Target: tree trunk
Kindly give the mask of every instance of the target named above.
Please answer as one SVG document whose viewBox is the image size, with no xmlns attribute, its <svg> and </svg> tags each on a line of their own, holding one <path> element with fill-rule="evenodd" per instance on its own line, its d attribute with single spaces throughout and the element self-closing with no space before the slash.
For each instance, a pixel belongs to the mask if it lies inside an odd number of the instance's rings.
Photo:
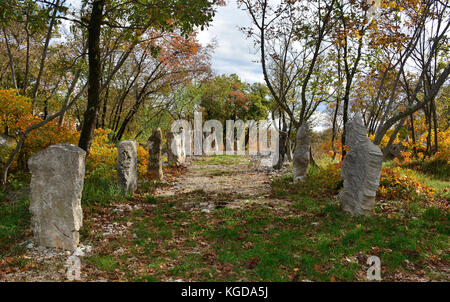
<svg viewBox="0 0 450 302">
<path fill-rule="evenodd" d="M 104 129 L 105 128 L 105 124 L 107 109 L 108 102 L 109 96 L 109 85 L 108 85 L 103 102 L 102 116 L 101 119 L 100 127 Z"/>
<path fill-rule="evenodd" d="M 89 65 L 88 88 L 88 101 L 86 110 L 84 114 L 84 120 L 79 142 L 79 147 L 86 151 L 86 155 L 88 157 L 93 138 L 100 104 L 100 86 L 101 72 L 100 49 L 100 45 L 101 25 L 105 0 L 93 1 L 91 16 L 88 28 L 88 51 Z"/>
<path fill-rule="evenodd" d="M 26 95 L 26 91 L 28 86 L 30 58 L 30 35 L 28 27 L 28 20 L 29 16 L 28 11 L 27 9 L 27 23 L 25 27 L 26 35 L 27 46 L 26 47 L 26 55 L 25 72 L 23 84 L 22 86 L 23 94 Z"/>
<path fill-rule="evenodd" d="M 333 160 L 335 159 L 337 152 L 337 150 L 335 146 L 336 130 L 337 115 L 338 113 L 340 103 L 340 99 L 338 98 L 336 103 L 336 107 L 333 118 L 332 128 L 332 132 L 331 145 L 333 152 Z"/>
<path fill-rule="evenodd" d="M 312 151 L 312 149 L 311 144 L 309 149 L 310 157 L 310 164 L 315 167 L 318 167 L 318 165 L 314 159 Z"/>
<path fill-rule="evenodd" d="M 283 119 L 280 113 L 279 122 L 281 123 L 282 120 L 282 130 L 280 127 L 281 125 L 279 125 L 279 151 L 278 161 L 275 167 L 275 169 L 281 169 L 283 166 L 284 161 L 286 154 L 286 149 L 287 143 L 286 145 L 287 139 L 287 125 L 284 120 L 284 112 L 283 115 Z"/>
<path fill-rule="evenodd" d="M 3 30 L 2 28 L 4 34 L 5 42 L 8 54 L 9 59 L 9 63 L 11 71 L 11 77 L 14 89 L 17 89 L 17 86 L 15 72 L 14 64 L 12 55 L 5 28 L 3 26 Z"/>
<path fill-rule="evenodd" d="M 413 149 L 414 155 L 417 160 L 418 157 L 416 145 L 416 138 L 414 126 L 414 119 L 413 114 L 410 115 L 411 129 L 412 136 L 413 146 L 414 144 Z"/>
<path fill-rule="evenodd" d="M 404 123 L 406 119 L 406 117 L 404 117 L 399 123 L 392 134 L 383 152 L 384 157 L 386 157 L 389 153 L 390 148 L 392 145 L 394 141 L 397 136 L 397 135 Z"/>
<path fill-rule="evenodd" d="M 52 18 L 49 25 L 46 36 L 46 39 L 44 44 L 44 48 L 42 52 L 40 65 L 38 74 L 35 85 L 34 86 L 32 97 L 32 108 L 33 116 L 35 113 L 35 108 L 37 97 L 38 90 L 43 72 L 48 49 L 51 37 L 52 32 L 56 17 L 58 7 L 60 3 L 60 0 L 57 0 L 53 11 Z"/>
<path fill-rule="evenodd" d="M 346 140 L 345 139 L 346 130 L 346 126 L 348 118 L 348 105 L 349 101 L 348 98 L 344 97 L 343 110 L 343 131 L 341 140 L 342 144 L 342 159 L 344 158 L 346 154 L 345 145 Z"/>
<path fill-rule="evenodd" d="M 433 116 L 434 134 L 434 147 L 432 151 L 433 156 L 437 151 L 438 153 L 438 124 L 436 110 L 435 100 L 433 99 L 431 103 L 431 108 Z"/>
</svg>

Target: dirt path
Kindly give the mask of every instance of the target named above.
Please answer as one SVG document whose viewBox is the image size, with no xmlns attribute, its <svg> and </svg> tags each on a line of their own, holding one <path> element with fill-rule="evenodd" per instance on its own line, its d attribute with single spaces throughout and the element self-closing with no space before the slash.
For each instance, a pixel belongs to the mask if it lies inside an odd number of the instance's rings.
<svg viewBox="0 0 450 302">
<path fill-rule="evenodd" d="M 207 157 L 197 158 L 191 161 L 187 168 L 187 172 L 177 179 L 173 186 L 160 189 L 155 192 L 155 196 L 161 196 L 165 197 L 192 192 L 201 191 L 210 196 L 214 197 L 220 195 L 230 195 L 231 199 L 227 203 L 221 205 L 227 208 L 235 208 L 244 206 L 252 203 L 267 204 L 273 207 L 282 205 L 284 201 L 271 199 L 271 179 L 274 174 L 260 168 L 254 160 L 248 156 L 228 157 L 216 156 L 218 157 Z"/>
</svg>

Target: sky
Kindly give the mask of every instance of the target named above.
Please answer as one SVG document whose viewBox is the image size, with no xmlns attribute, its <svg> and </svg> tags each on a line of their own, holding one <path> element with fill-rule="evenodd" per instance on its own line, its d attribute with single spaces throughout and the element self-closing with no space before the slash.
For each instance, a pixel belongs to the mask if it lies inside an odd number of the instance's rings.
<svg viewBox="0 0 450 302">
<path fill-rule="evenodd" d="M 257 82 L 264 82 L 261 64 L 256 62 L 259 58 L 259 54 L 256 50 L 251 39 L 247 39 L 245 34 L 238 29 L 241 27 L 247 27 L 251 26 L 251 21 L 246 12 L 238 8 L 235 0 L 227 1 L 226 7 L 219 7 L 211 25 L 204 30 L 199 32 L 198 38 L 200 43 L 205 46 L 211 42 L 215 42 L 216 47 L 212 56 L 212 69 L 217 74 L 230 74 L 234 73 L 238 75 L 241 80 L 252 83 Z M 312 128 L 316 131 L 321 131 L 331 126 L 331 122 L 327 114 L 320 112 L 316 112 L 312 118 Z"/>
<path fill-rule="evenodd" d="M 216 41 L 216 47 L 212 59 L 212 68 L 218 74 L 226 73 L 227 74 L 235 73 L 243 80 L 251 83 L 264 81 L 262 71 L 260 64 L 255 62 L 258 58 L 258 54 L 255 49 L 251 39 L 247 39 L 245 34 L 240 31 L 238 27 L 248 27 L 251 25 L 250 18 L 245 11 L 238 8 L 235 0 L 227 1 L 227 5 L 223 7 L 219 7 L 211 25 L 203 31 L 199 32 L 198 39 L 204 45 Z"/>
</svg>

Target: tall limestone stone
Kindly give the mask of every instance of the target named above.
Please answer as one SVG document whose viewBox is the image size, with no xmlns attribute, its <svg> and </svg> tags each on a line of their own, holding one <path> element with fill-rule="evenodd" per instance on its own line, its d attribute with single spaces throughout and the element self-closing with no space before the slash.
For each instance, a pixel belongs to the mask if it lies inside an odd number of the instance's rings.
<svg viewBox="0 0 450 302">
<path fill-rule="evenodd" d="M 162 140 L 162 134 L 160 128 L 156 128 L 148 140 L 149 154 L 148 171 L 148 175 L 150 179 L 157 179 L 161 180 L 163 178 L 163 174 L 161 158 Z"/>
<path fill-rule="evenodd" d="M 125 192 L 132 193 L 136 192 L 138 179 L 137 172 L 137 148 L 136 141 L 132 140 L 126 140 L 128 141 L 123 141 L 118 144 L 117 172 L 117 178 L 118 184 Z"/>
<path fill-rule="evenodd" d="M 167 149 L 168 159 L 169 165 L 175 166 L 179 166 L 183 164 L 185 161 L 185 153 L 183 141 L 184 139 L 183 134 L 184 133 L 180 131 L 180 133 L 177 133 L 169 132 L 167 138 Z"/>
<path fill-rule="evenodd" d="M 375 201 L 376 193 L 379 183 L 383 158 L 383 154 L 377 145 L 372 143 L 366 135 L 367 131 L 363 123 L 361 115 L 357 114 L 352 120 L 347 123 L 346 138 L 346 144 L 350 149 L 343 161 L 341 175 L 344 180 L 343 188 L 339 195 L 342 208 L 353 215 L 369 215 L 372 213 Z"/>
<path fill-rule="evenodd" d="M 82 216 L 81 199 L 84 181 L 85 169 L 85 158 L 86 152 L 80 148 L 73 145 L 63 144 L 59 144 L 50 146 L 44 150 L 37 153 L 29 159 L 28 164 L 32 176 L 31 179 L 30 211 L 32 215 L 31 223 L 35 241 L 39 245 L 70 250 L 74 251 L 79 243 L 79 230 L 82 225 Z"/>
<path fill-rule="evenodd" d="M 304 181 L 306 176 L 307 169 L 310 161 L 310 147 L 311 141 L 310 137 L 308 133 L 309 129 L 308 125 L 306 123 L 299 127 L 297 132 L 296 139 L 296 145 L 293 157 L 293 182 L 300 181 Z"/>
</svg>

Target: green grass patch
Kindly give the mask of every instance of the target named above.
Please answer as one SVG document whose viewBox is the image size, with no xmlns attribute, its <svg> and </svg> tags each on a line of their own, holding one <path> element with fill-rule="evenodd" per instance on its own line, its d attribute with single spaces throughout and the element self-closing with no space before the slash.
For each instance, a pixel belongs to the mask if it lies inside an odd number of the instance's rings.
<svg viewBox="0 0 450 302">
<path fill-rule="evenodd" d="M 25 239 L 28 232 L 30 222 L 29 203 L 28 197 L 23 197 L 19 200 L 12 201 L 7 199 L 5 194 L 0 191 L 0 257 L 15 255 L 21 251 L 23 247 L 18 244 Z"/>
<path fill-rule="evenodd" d="M 89 205 L 94 204 L 103 206 L 107 206 L 113 202 L 129 197 L 118 186 L 115 179 L 107 177 L 97 175 L 93 175 L 85 179 L 83 190 L 82 199 L 82 203 L 85 205 Z"/>
<path fill-rule="evenodd" d="M 229 155 L 223 154 L 225 155 L 213 155 L 205 157 L 203 157 L 199 160 L 195 164 L 202 165 L 235 165 L 241 163 L 243 156 L 241 155 Z"/>
<path fill-rule="evenodd" d="M 112 257 L 108 255 L 96 255 L 88 257 L 85 259 L 99 269 L 105 271 L 113 271 L 118 268 L 118 264 L 116 260 Z"/>
</svg>

